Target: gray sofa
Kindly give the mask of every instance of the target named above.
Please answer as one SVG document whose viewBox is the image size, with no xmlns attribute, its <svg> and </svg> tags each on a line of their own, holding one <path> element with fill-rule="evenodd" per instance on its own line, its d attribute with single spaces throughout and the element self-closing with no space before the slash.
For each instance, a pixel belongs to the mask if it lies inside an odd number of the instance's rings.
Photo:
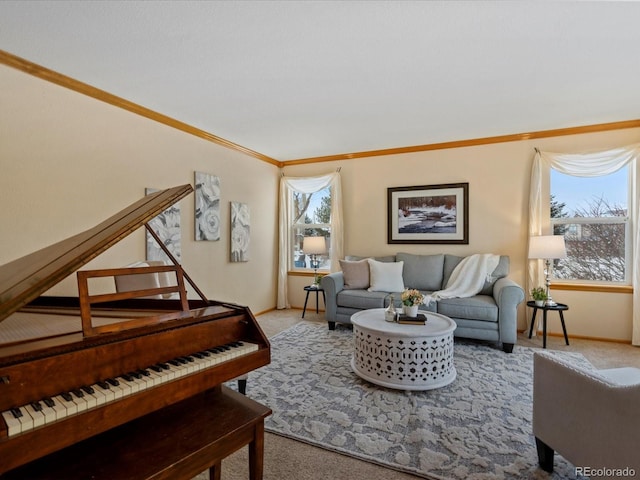
<svg viewBox="0 0 640 480">
<path fill-rule="evenodd" d="M 517 340 L 517 307 L 525 298 L 523 289 L 513 281 L 507 278 L 509 271 L 509 256 L 501 256 L 498 264 L 480 292 L 474 297 L 442 299 L 429 305 L 422 305 L 420 309 L 440 313 L 453 319 L 457 325 L 454 336 L 500 342 L 505 352 L 510 353 Z M 325 317 L 331 330 L 335 329 L 335 322 L 350 324 L 351 315 L 364 309 L 387 308 L 392 295 L 396 307 L 401 309 L 401 288 L 397 283 L 392 287 L 398 291 L 369 291 L 368 280 L 361 275 L 368 264 L 363 257 L 347 257 L 342 263 L 343 271 L 324 276 L 321 281 L 321 285 L 325 292 L 326 300 Z M 445 254 L 431 255 L 417 255 L 399 252 L 396 256 L 371 257 L 379 262 L 403 262 L 401 268 L 399 263 L 394 265 L 402 269 L 402 281 L 404 288 L 415 288 L 427 294 L 444 289 L 455 267 L 464 257 Z"/>
</svg>

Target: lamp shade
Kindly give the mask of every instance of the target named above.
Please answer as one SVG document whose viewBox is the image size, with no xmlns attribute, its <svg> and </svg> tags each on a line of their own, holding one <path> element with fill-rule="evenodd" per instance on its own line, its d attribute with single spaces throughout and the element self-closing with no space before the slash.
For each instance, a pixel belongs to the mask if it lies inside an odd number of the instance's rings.
<svg viewBox="0 0 640 480">
<path fill-rule="evenodd" d="M 564 236 L 560 235 L 544 235 L 540 236 L 531 236 L 529 242 L 529 253 L 528 258 L 533 259 L 556 259 L 565 258 L 567 257 L 564 239 Z"/>
<path fill-rule="evenodd" d="M 310 255 L 312 254 L 321 255 L 327 253 L 325 238 L 320 236 L 313 237 L 304 237 L 303 242 L 303 252 Z"/>
</svg>

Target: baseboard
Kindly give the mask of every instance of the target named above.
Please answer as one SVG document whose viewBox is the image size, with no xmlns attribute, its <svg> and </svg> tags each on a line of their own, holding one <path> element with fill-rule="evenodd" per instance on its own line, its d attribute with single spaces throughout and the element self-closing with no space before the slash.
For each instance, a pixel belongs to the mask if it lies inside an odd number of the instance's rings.
<svg viewBox="0 0 640 480">
<path fill-rule="evenodd" d="M 572 334 L 568 334 L 568 339 L 575 339 L 606 342 L 631 345 L 632 344 L 631 340 L 618 339 L 602 337 L 596 337 Z M 547 337 L 557 337 L 564 338 L 562 333 L 551 332 L 547 332 Z M 523 330 L 518 330 L 518 332 L 523 334 L 528 335 L 528 330 L 527 329 Z M 536 335 L 541 337 L 543 334 L 542 330 L 536 330 Z"/>
</svg>

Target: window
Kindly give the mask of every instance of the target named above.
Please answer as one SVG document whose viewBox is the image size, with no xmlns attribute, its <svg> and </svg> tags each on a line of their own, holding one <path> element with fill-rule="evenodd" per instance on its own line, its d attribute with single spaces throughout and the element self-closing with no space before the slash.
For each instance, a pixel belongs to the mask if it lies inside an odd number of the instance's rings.
<svg viewBox="0 0 640 480">
<path fill-rule="evenodd" d="M 562 174 L 551 168 L 551 224 L 555 235 L 564 235 L 567 253 L 567 258 L 554 261 L 553 279 L 586 282 L 612 282 L 629 284 L 631 277 L 631 224 L 629 218 L 629 166 L 609 175 L 594 177 L 580 177 Z"/>
<path fill-rule="evenodd" d="M 304 193 L 293 191 L 291 193 L 292 218 L 291 264 L 296 269 L 311 268 L 311 258 L 303 253 L 303 240 L 305 236 L 320 236 L 325 237 L 328 251 L 330 246 L 331 224 L 331 187 L 327 187 L 314 193 Z M 328 269 L 330 265 L 330 253 L 318 257 L 319 269 Z"/>
</svg>

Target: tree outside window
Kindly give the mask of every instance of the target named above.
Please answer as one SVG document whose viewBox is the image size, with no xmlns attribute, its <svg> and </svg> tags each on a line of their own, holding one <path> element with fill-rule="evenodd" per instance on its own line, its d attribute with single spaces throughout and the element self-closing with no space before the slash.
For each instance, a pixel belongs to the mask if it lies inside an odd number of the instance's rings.
<svg viewBox="0 0 640 480">
<path fill-rule="evenodd" d="M 567 259 L 554 260 L 553 279 L 572 281 L 630 283 L 631 250 L 629 213 L 627 206 L 629 202 L 629 168 L 627 167 L 613 174 L 601 177 L 590 178 L 567 176 L 552 170 L 551 179 L 551 197 L 550 201 L 551 219 L 554 235 L 564 235 L 567 253 Z"/>
</svg>

